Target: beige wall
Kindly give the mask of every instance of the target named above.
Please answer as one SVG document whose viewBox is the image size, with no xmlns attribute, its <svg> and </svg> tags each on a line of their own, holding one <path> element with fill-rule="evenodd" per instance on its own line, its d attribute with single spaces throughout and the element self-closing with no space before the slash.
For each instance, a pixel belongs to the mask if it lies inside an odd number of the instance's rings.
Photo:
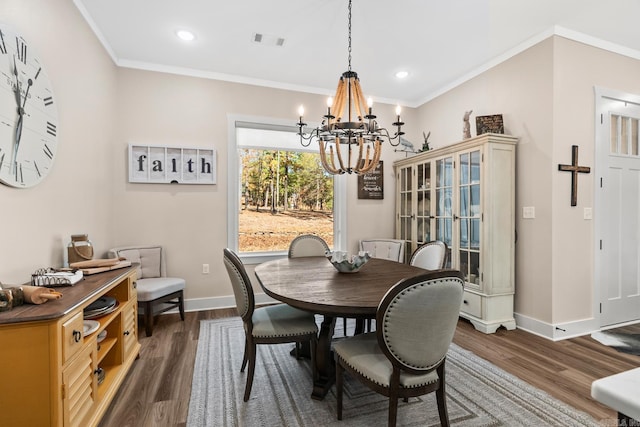
<svg viewBox="0 0 640 427">
<path fill-rule="evenodd" d="M 419 108 L 419 121 L 425 132 L 431 131 L 433 146 L 438 147 L 462 140 L 462 118 L 465 111 L 472 110 L 472 136 L 475 136 L 475 117 L 480 115 L 503 114 L 506 133 L 519 137 L 516 168 L 517 172 L 516 210 L 517 214 L 516 275 L 516 311 L 546 321 L 551 321 L 551 311 L 552 279 L 551 274 L 552 254 L 548 247 L 551 236 L 551 173 L 552 167 L 550 155 L 552 136 L 553 65 L 552 60 L 553 43 L 549 39 L 429 102 Z M 536 220 L 521 220 L 521 206 L 536 206 Z"/>
<path fill-rule="evenodd" d="M 595 315 L 593 267 L 594 247 L 593 221 L 583 219 L 584 207 L 593 207 L 594 183 L 598 175 L 594 168 L 595 160 L 594 85 L 631 93 L 640 93 L 640 61 L 563 38 L 555 35 L 420 107 L 418 112 L 420 124 L 426 131 L 431 131 L 435 147 L 460 140 L 464 110 L 473 109 L 472 124 L 476 115 L 503 114 L 506 132 L 520 138 L 517 149 L 516 206 L 517 223 L 515 312 L 540 322 L 556 325 L 593 319 Z M 579 176 L 578 206 L 570 207 L 570 174 L 558 171 L 558 164 L 571 163 L 571 145 L 579 145 L 579 165 L 591 166 L 592 174 Z M 536 210 L 536 219 L 522 219 L 523 206 L 533 206 Z"/>
<path fill-rule="evenodd" d="M 304 103 L 310 119 L 322 117 L 325 102 L 322 96 L 152 72 L 116 68 L 71 1 L 65 0 L 6 0 L 0 4 L 2 20 L 20 31 L 43 58 L 53 85 L 59 112 L 59 146 L 53 171 L 45 181 L 32 189 L 18 190 L 1 185 L 3 237 L 0 241 L 0 282 L 7 284 L 25 283 L 36 268 L 62 265 L 70 234 L 88 233 L 100 258 L 110 247 L 135 243 L 157 243 L 167 246 L 169 272 L 187 279 L 186 299 L 231 296 L 230 284 L 222 265 L 222 249 L 227 243 L 227 115 L 245 115 L 296 120 L 297 106 Z M 127 173 L 127 147 L 129 143 L 181 146 L 214 145 L 218 155 L 218 184 L 211 186 L 129 184 Z M 357 201 L 356 176 L 340 178 L 347 180 L 348 220 L 347 242 L 350 250 L 356 250 L 358 239 L 369 236 L 393 237 L 394 187 L 392 161 L 402 155 L 385 145 L 382 158 L 385 162 L 385 201 Z M 415 112 L 406 108 L 403 115 L 408 123 L 406 137 L 419 143 Z M 382 124 L 393 121 L 394 105 L 377 105 L 376 109 Z M 212 275 L 200 274 L 203 262 L 211 265 Z"/>
<path fill-rule="evenodd" d="M 71 234 L 88 233 L 99 251 L 107 248 L 111 238 L 109 234 L 111 218 L 111 187 L 114 156 L 111 144 L 113 138 L 116 79 L 116 68 L 71 1 L 65 0 L 5 0 L 0 3 L 0 19 L 23 35 L 29 45 L 42 59 L 52 85 L 59 114 L 58 137 L 58 148 L 52 171 L 42 183 L 31 189 L 15 189 L 0 184 L 0 222 L 2 229 L 0 243 L 0 282 L 7 284 L 18 284 L 28 281 L 32 272 L 37 268 L 62 265 L 64 249 Z"/>
<path fill-rule="evenodd" d="M 159 243 L 167 247 L 170 273 L 187 278 L 187 299 L 232 295 L 221 262 L 221 250 L 227 243 L 227 115 L 244 115 L 296 120 L 297 105 L 304 103 L 310 119 L 323 115 L 324 96 L 115 67 L 72 3 L 65 0 L 6 0 L 0 3 L 1 20 L 19 30 L 43 59 L 54 88 L 59 114 L 59 146 L 54 167 L 46 181 L 31 189 L 19 190 L 0 185 L 1 219 L 4 227 L 0 244 L 0 282 L 24 283 L 35 268 L 61 265 L 70 234 L 88 233 L 100 257 L 111 246 L 142 242 Z M 503 113 L 507 132 L 519 137 L 517 164 L 516 312 L 541 322 L 560 324 L 593 317 L 593 222 L 582 220 L 583 207 L 592 207 L 596 171 L 579 177 L 578 207 L 569 207 L 570 175 L 557 171 L 557 164 L 570 162 L 570 146 L 580 145 L 580 164 L 594 166 L 594 85 L 640 94 L 640 61 L 554 36 L 418 108 L 404 110 L 408 139 L 420 148 L 422 131 L 430 132 L 434 148 L 461 140 L 463 112 L 473 108 L 472 123 L 476 115 Z M 129 184 L 127 180 L 127 143 L 186 146 L 213 145 L 218 153 L 218 185 L 211 186 Z M 393 237 L 394 193 L 393 159 L 405 156 L 385 144 L 385 201 L 357 200 L 355 177 L 348 177 L 348 250 L 356 250 L 358 238 L 373 236 Z M 387 125 L 393 116 L 393 105 L 378 105 L 379 120 Z M 523 206 L 535 206 L 537 218 L 524 220 L 520 217 Z M 202 263 L 211 264 L 211 275 L 200 274 Z M 366 72 L 361 74 L 366 91 Z"/>
<path fill-rule="evenodd" d="M 595 283 L 593 269 L 596 238 L 592 222 L 583 220 L 583 207 L 594 207 L 594 186 L 600 175 L 594 167 L 595 159 L 594 85 L 633 94 L 640 94 L 640 61 L 556 36 L 554 46 L 554 165 L 571 163 L 571 145 L 579 145 L 579 164 L 592 167 L 590 175 L 580 175 L 578 189 L 578 204 L 576 208 L 569 207 L 570 187 L 570 178 L 566 172 L 553 172 L 553 248 L 554 254 L 553 277 L 553 317 L 560 322 L 591 317 L 594 304 L 592 298 Z M 594 210 L 594 218 L 599 214 Z"/>
<path fill-rule="evenodd" d="M 127 69 L 119 69 L 118 74 L 117 96 L 119 107 L 116 121 L 117 125 L 112 147 L 115 154 L 113 192 L 113 242 L 118 245 L 141 242 L 158 243 L 167 247 L 169 273 L 186 278 L 187 284 L 186 299 L 230 296 L 231 288 L 222 263 L 222 249 L 227 246 L 228 115 L 264 117 L 295 122 L 298 104 L 304 103 L 309 121 L 324 114 L 324 97 L 288 91 L 167 74 Z M 127 147 L 129 143 L 177 146 L 214 146 L 218 156 L 217 185 L 205 186 L 150 184 L 131 184 L 127 182 Z M 383 155 L 385 162 L 385 199 L 381 201 L 357 200 L 356 176 L 343 176 L 338 179 L 347 179 L 348 219 L 347 241 L 350 250 L 356 250 L 358 239 L 369 236 L 393 237 L 394 185 L 392 161 L 401 155 L 385 145 Z M 391 121 L 394 107 L 389 105 L 379 105 L 376 110 L 383 121 Z M 211 265 L 212 274 L 204 275 L 200 272 L 204 263 Z M 413 121 L 416 130 L 414 113 L 410 110 L 403 114 L 408 122 Z"/>
</svg>

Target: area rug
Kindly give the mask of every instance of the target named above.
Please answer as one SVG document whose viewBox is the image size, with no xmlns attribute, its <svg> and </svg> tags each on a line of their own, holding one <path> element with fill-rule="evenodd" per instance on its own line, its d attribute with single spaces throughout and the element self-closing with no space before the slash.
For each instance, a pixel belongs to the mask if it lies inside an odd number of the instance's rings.
<svg viewBox="0 0 640 427">
<path fill-rule="evenodd" d="M 620 352 L 640 356 L 640 334 L 630 334 L 618 332 L 607 331 L 593 332 L 590 337 L 603 344 L 609 346 Z"/>
<path fill-rule="evenodd" d="M 322 402 L 311 399 L 311 371 L 308 361 L 295 359 L 289 353 L 293 345 L 259 345 L 253 386 L 250 401 L 243 402 L 246 373 L 240 373 L 244 344 L 244 333 L 241 319 L 235 318 L 201 321 L 187 423 L 189 427 L 212 426 L 274 427 L 278 426 L 343 426 L 386 426 L 389 403 L 386 398 L 370 391 L 348 376 L 345 377 L 343 421 L 336 420 L 335 386 Z M 450 349 L 447 360 L 447 401 L 450 420 L 452 426 L 598 426 L 597 422 L 588 415 L 572 408 L 454 344 Z M 399 403 L 398 426 L 437 426 L 439 422 L 435 393 Z"/>
</svg>

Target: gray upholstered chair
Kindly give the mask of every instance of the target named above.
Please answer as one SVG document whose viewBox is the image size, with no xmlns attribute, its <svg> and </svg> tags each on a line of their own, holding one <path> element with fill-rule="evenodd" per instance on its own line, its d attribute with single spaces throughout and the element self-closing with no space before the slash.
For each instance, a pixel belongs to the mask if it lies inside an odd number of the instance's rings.
<svg viewBox="0 0 640 427">
<path fill-rule="evenodd" d="M 163 246 L 126 246 L 110 249 L 109 254 L 110 258 L 121 257 L 138 264 L 136 285 L 138 304 L 138 314 L 143 317 L 146 336 L 151 336 L 156 315 L 175 308 L 179 309 L 180 317 L 184 322 L 184 298 L 183 293 L 185 286 L 185 280 L 177 277 L 168 277 L 166 271 L 165 252 Z"/>
<path fill-rule="evenodd" d="M 456 329 L 463 292 L 464 277 L 458 270 L 438 270 L 400 281 L 386 293 L 377 310 L 376 321 L 381 326 L 377 331 L 343 339 L 335 342 L 337 402 L 337 418 L 342 420 L 343 396 L 343 375 L 345 370 L 373 390 L 389 397 L 388 426 L 395 426 L 398 407 L 398 399 L 418 396 L 435 391 L 441 425 L 449 426 L 445 395 L 445 363 L 448 350 Z"/>
<path fill-rule="evenodd" d="M 374 258 L 384 259 L 404 263 L 405 261 L 405 250 L 406 242 L 405 240 L 373 238 L 371 239 L 364 239 L 359 241 L 359 250 L 368 252 L 371 257 Z M 366 319 L 366 330 L 372 330 L 372 323 L 370 319 Z M 345 336 L 346 334 L 346 318 L 345 320 Z"/>
<path fill-rule="evenodd" d="M 428 242 L 418 247 L 413 253 L 410 259 L 410 265 L 416 266 L 424 269 L 431 270 L 444 269 L 447 261 L 448 249 L 446 243 L 438 240 L 434 241 Z"/>
<path fill-rule="evenodd" d="M 406 243 L 404 240 L 390 239 L 364 239 L 359 242 L 360 251 L 367 251 L 371 257 L 390 260 L 398 262 L 405 262 L 405 247 Z"/>
<path fill-rule="evenodd" d="M 244 402 L 248 401 L 251 391 L 256 361 L 256 344 L 263 344 L 300 343 L 309 341 L 311 348 L 311 366 L 315 366 L 315 355 L 318 329 L 313 314 L 292 307 L 285 304 L 281 304 L 255 308 L 254 292 L 243 264 L 237 255 L 229 249 L 224 248 L 224 263 L 231 281 L 235 298 L 237 310 L 243 321 L 245 333 L 245 347 L 241 371 L 243 372 L 248 363 L 249 367 L 244 394 Z"/>
<path fill-rule="evenodd" d="M 321 237 L 309 234 L 304 234 L 298 236 L 292 240 L 289 247 L 288 254 L 289 258 L 317 256 L 324 256 L 327 251 L 329 251 L 329 246 Z"/>
</svg>

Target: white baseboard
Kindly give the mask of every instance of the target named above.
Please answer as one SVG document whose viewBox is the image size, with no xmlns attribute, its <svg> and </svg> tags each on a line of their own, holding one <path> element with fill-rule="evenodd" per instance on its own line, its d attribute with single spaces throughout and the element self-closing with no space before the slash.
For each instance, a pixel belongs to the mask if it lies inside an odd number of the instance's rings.
<svg viewBox="0 0 640 427">
<path fill-rule="evenodd" d="M 594 318 L 565 323 L 555 324 L 550 324 L 518 313 L 514 313 L 514 317 L 516 321 L 517 328 L 553 341 L 557 341 L 572 338 L 589 334 L 600 330 L 598 323 Z M 232 295 L 223 297 L 216 297 L 189 299 L 185 300 L 185 311 L 189 312 L 198 311 L 228 308 L 232 308 L 236 306 L 235 299 Z M 267 295 L 263 293 L 255 293 L 255 303 L 258 305 L 278 302 Z M 177 313 L 177 310 L 171 310 L 166 313 Z"/>
<path fill-rule="evenodd" d="M 517 313 L 513 313 L 516 320 L 517 328 L 553 341 L 557 341 L 572 338 L 589 334 L 596 331 L 600 330 L 598 322 L 595 318 L 586 319 L 565 323 L 551 324 Z"/>
<path fill-rule="evenodd" d="M 196 298 L 194 299 L 185 299 L 184 303 L 186 312 L 190 312 L 208 310 L 228 308 L 232 308 L 236 307 L 236 304 L 234 296 L 226 296 L 224 297 Z M 258 305 L 278 302 L 267 295 L 263 293 L 255 293 L 255 303 Z M 168 311 L 165 313 L 177 313 L 178 309 Z"/>
</svg>

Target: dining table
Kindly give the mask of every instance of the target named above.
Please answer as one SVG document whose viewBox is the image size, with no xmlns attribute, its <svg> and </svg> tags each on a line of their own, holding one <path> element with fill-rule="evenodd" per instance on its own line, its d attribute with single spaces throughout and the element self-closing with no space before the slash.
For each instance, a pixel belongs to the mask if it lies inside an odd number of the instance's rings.
<svg viewBox="0 0 640 427">
<path fill-rule="evenodd" d="M 388 290 L 401 280 L 428 272 L 421 268 L 385 259 L 371 258 L 357 273 L 339 273 L 326 257 L 301 257 L 279 259 L 266 262 L 255 267 L 255 274 L 262 288 L 267 295 L 293 307 L 323 316 L 316 347 L 312 398 L 320 400 L 324 398 L 335 381 L 335 365 L 331 349 L 331 343 L 334 333 L 335 319 L 339 317 L 363 320 L 375 318 L 378 305 Z"/>
</svg>

